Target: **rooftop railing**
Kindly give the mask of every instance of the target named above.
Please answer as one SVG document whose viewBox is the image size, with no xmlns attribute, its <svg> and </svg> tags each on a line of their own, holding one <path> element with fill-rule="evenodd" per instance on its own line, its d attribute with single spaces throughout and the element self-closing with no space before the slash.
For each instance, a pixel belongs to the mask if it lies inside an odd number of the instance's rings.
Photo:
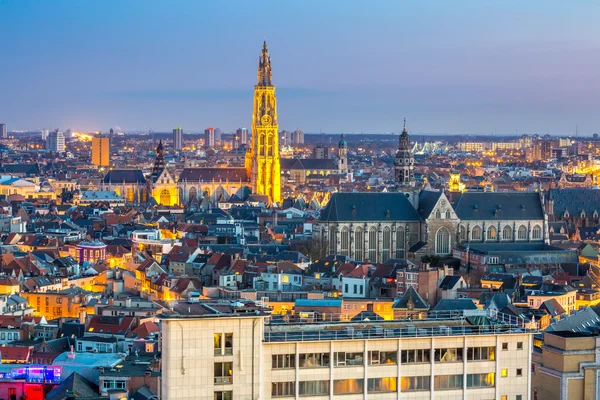
<svg viewBox="0 0 600 400">
<path fill-rule="evenodd" d="M 432 313 L 421 319 L 413 319 L 356 321 L 339 321 L 315 322 L 309 321 L 284 324 L 270 323 L 265 325 L 264 342 L 270 342 L 325 341 L 338 340 L 355 340 L 405 338 L 434 337 L 494 335 L 505 334 L 522 334 L 539 332 L 537 327 L 524 320 L 510 315 L 482 310 L 475 310 L 471 314 L 467 315 L 456 312 L 444 312 Z M 468 321 L 468 317 L 487 317 L 474 324 Z"/>
</svg>

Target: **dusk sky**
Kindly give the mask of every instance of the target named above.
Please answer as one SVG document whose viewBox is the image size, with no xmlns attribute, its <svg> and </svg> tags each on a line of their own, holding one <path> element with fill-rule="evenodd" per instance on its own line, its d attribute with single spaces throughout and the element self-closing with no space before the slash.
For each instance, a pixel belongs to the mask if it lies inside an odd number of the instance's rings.
<svg viewBox="0 0 600 400">
<path fill-rule="evenodd" d="M 8 124 L 8 129 L 33 130 L 52 128 L 97 131 L 120 125 L 121 129 L 167 131 L 179 125 L 187 132 L 198 132 L 211 125 L 229 131 L 251 124 L 252 93 L 262 41 L 266 36 L 273 64 L 273 78 L 277 88 L 280 129 L 301 129 L 307 132 L 356 132 L 383 133 L 400 131 L 405 115 L 412 133 L 533 133 L 570 134 L 578 127 L 583 136 L 600 131 L 600 1 L 499 1 L 348 1 L 172 1 L 158 0 L 122 1 L 0 0 L 0 121 Z"/>
</svg>

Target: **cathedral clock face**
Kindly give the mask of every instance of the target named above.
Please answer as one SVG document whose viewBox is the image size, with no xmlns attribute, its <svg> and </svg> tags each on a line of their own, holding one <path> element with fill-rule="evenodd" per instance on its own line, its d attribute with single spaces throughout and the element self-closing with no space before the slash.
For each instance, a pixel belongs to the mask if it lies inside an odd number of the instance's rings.
<svg viewBox="0 0 600 400">
<path fill-rule="evenodd" d="M 271 125 L 271 121 L 272 121 L 271 117 L 268 115 L 263 115 L 261 119 L 261 125 Z"/>
</svg>

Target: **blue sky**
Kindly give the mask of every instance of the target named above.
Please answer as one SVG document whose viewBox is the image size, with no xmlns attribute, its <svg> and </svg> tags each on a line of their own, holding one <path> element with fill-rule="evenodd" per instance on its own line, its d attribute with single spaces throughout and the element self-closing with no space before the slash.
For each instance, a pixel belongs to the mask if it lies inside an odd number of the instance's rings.
<svg viewBox="0 0 600 400">
<path fill-rule="evenodd" d="M 406 115 L 410 131 L 430 133 L 572 133 L 577 125 L 582 135 L 600 131 L 600 1 L 483 1 L 477 0 L 445 1 L 280 1 L 126 0 L 120 1 L 0 0 L 0 121 L 8 124 L 9 129 L 72 128 L 78 130 L 106 130 L 112 126 L 132 129 L 166 131 L 180 125 L 187 131 L 200 131 L 211 125 L 228 131 L 251 123 L 252 92 L 262 40 L 266 37 L 272 58 L 274 82 L 277 86 L 280 128 L 300 128 L 307 132 L 398 132 Z"/>
</svg>

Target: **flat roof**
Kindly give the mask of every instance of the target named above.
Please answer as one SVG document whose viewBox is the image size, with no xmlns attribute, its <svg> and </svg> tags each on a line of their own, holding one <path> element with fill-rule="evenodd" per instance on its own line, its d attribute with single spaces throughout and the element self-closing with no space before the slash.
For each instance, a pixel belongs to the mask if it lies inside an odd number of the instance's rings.
<svg viewBox="0 0 600 400">
<path fill-rule="evenodd" d="M 191 302 L 187 301 L 174 301 L 169 303 L 163 304 L 166 308 L 162 313 L 157 315 L 158 318 L 165 319 L 190 318 L 206 318 L 235 317 L 268 316 L 272 310 L 261 306 L 252 301 L 240 299 L 241 300 L 203 300 Z"/>
</svg>

